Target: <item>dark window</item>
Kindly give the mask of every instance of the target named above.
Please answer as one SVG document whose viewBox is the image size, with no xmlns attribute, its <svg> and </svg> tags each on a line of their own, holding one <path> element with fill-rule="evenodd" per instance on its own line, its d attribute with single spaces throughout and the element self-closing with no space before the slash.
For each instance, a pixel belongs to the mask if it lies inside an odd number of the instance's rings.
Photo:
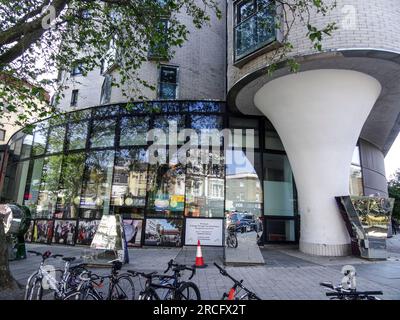
<svg viewBox="0 0 400 320">
<path fill-rule="evenodd" d="M 276 39 L 275 6 L 272 0 L 244 0 L 237 3 L 235 8 L 236 16 L 236 21 L 234 33 L 235 37 L 235 61 L 253 52 L 270 43 Z"/>
<path fill-rule="evenodd" d="M 83 70 L 83 64 L 81 63 L 79 63 L 75 65 L 71 68 L 71 76 L 81 75 Z"/>
<path fill-rule="evenodd" d="M 158 32 L 158 37 L 153 37 L 150 41 L 148 56 L 149 59 L 167 59 L 168 55 L 168 48 L 166 40 L 167 35 L 168 31 L 168 20 L 166 19 L 161 19 L 158 24 L 157 26 Z"/>
<path fill-rule="evenodd" d="M 161 66 L 160 70 L 159 87 L 159 98 L 162 99 L 175 99 L 177 98 L 178 76 L 178 69 L 177 67 L 169 66 Z"/>
<path fill-rule="evenodd" d="M 0 129 L 0 141 L 5 141 L 5 139 L 6 131 L 2 129 Z"/>
<path fill-rule="evenodd" d="M 101 95 L 100 104 L 105 104 L 109 103 L 111 99 L 112 81 L 112 76 L 108 74 L 106 74 L 104 79 L 101 91 Z"/>
<path fill-rule="evenodd" d="M 78 98 L 79 89 L 78 91 L 77 89 L 72 91 L 71 100 L 70 106 L 77 106 Z"/>
</svg>

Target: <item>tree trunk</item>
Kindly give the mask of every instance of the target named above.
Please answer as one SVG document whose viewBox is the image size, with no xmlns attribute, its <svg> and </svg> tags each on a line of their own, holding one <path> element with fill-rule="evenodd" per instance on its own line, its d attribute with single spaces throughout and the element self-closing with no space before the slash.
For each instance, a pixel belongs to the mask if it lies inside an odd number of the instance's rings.
<svg viewBox="0 0 400 320">
<path fill-rule="evenodd" d="M 8 249 L 4 228 L 3 220 L 0 217 L 0 290 L 5 289 L 14 289 L 18 288 L 18 284 L 12 276 L 9 268 L 8 253 Z"/>
</svg>

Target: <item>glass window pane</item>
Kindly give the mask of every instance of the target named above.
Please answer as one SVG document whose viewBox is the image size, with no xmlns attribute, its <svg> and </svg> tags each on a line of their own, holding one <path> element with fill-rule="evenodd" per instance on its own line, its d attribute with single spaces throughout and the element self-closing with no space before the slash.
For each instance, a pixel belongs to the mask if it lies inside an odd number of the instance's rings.
<svg viewBox="0 0 400 320">
<path fill-rule="evenodd" d="M 184 206 L 185 184 L 185 166 L 172 159 L 169 163 L 163 164 L 151 164 L 149 167 L 149 176 L 147 188 L 148 194 L 148 202 L 147 207 L 148 209 L 147 214 L 166 216 L 180 216 L 183 214 Z"/>
<path fill-rule="evenodd" d="M 169 132 L 170 126 L 174 131 L 174 126 L 177 130 L 177 133 L 181 130 L 185 128 L 185 117 L 181 115 L 166 115 L 164 116 L 158 116 L 154 117 L 154 128 L 157 129 L 161 129 L 164 134 L 164 138 L 163 136 L 154 136 L 154 141 L 159 143 L 157 144 L 165 144 L 163 143 L 170 144 L 174 144 L 174 141 L 169 141 Z M 180 138 L 177 142 L 177 143 L 182 144 L 184 141 Z M 150 135 L 149 139 L 149 141 L 151 137 Z"/>
<path fill-rule="evenodd" d="M 225 204 L 226 210 L 231 212 L 236 211 L 242 213 L 248 213 L 254 215 L 254 218 L 262 216 L 262 197 L 263 195 L 260 178 L 261 168 L 260 154 L 258 153 L 254 154 L 254 160 L 250 156 L 248 157 L 242 150 L 227 150 L 226 173 L 226 200 Z"/>
<path fill-rule="evenodd" d="M 264 210 L 264 215 L 292 216 L 294 215 L 295 205 L 293 180 L 292 171 L 288 158 L 284 155 L 264 154 Z"/>
<path fill-rule="evenodd" d="M 69 124 L 68 131 L 68 137 L 67 135 L 68 143 L 68 149 L 71 150 L 81 149 L 85 149 L 86 145 L 87 136 L 88 128 L 88 122 L 84 121 L 86 122 L 71 123 Z"/>
<path fill-rule="evenodd" d="M 272 124 L 268 121 L 266 121 L 265 128 L 266 128 L 265 133 L 265 149 L 271 150 L 284 151 L 285 151 L 284 147 L 280 138 L 278 134 Z"/>
<path fill-rule="evenodd" d="M 81 189 L 82 185 L 82 179 L 85 161 L 85 153 L 75 153 L 65 156 L 64 158 L 62 166 L 60 184 L 57 201 L 55 215 L 56 218 L 71 219 L 76 219 L 78 216 L 78 210 L 80 202 Z"/>
<path fill-rule="evenodd" d="M 36 211 L 36 217 L 41 218 L 49 219 L 53 218 L 53 214 L 55 210 L 57 198 L 58 190 L 58 186 L 61 168 L 62 156 L 50 156 L 45 159 L 42 178 L 38 200 Z"/>
<path fill-rule="evenodd" d="M 254 1 L 255 0 L 244 0 L 238 4 L 237 9 L 238 23 L 244 20 L 253 14 L 255 10 Z"/>
<path fill-rule="evenodd" d="M 223 120 L 221 116 L 215 116 L 198 115 L 194 116 L 191 116 L 191 128 L 195 130 L 199 136 L 199 143 L 203 146 L 207 145 L 212 146 L 222 146 L 223 138 L 220 131 L 223 126 Z"/>
<path fill-rule="evenodd" d="M 34 134 L 33 146 L 32 155 L 35 156 L 41 155 L 44 153 L 46 145 L 47 131 L 47 129 L 43 129 L 45 130 L 36 131 Z"/>
<path fill-rule="evenodd" d="M 212 153 L 207 150 L 191 150 L 195 152 L 193 157 L 189 162 L 187 166 L 185 199 L 186 203 L 185 211 L 185 215 L 189 217 L 224 217 L 224 159 L 222 153 Z"/>
<path fill-rule="evenodd" d="M 24 199 L 24 203 L 30 210 L 33 217 L 36 211 L 36 204 L 38 199 L 40 186 L 43 171 L 44 157 L 39 159 L 33 160 L 30 162 L 30 166 L 29 170 L 27 183 L 25 191 Z"/>
<path fill-rule="evenodd" d="M 114 146 L 115 132 L 115 120 L 96 120 L 93 122 L 90 143 L 91 148 L 102 147 L 109 147 Z"/>
<path fill-rule="evenodd" d="M 231 140 L 228 146 L 233 146 L 241 148 L 241 147 L 246 148 L 244 147 L 251 148 L 259 148 L 259 136 L 258 123 L 258 119 L 229 118 L 229 128 L 232 129 L 233 144 Z"/>
<path fill-rule="evenodd" d="M 161 82 L 159 86 L 160 93 L 159 94 L 159 98 L 162 99 L 176 99 L 176 93 L 177 85 L 175 84 L 169 83 L 165 83 Z"/>
<path fill-rule="evenodd" d="M 30 157 L 32 147 L 33 139 L 33 135 L 27 134 L 24 139 L 23 142 L 21 154 L 21 158 L 26 158 Z"/>
<path fill-rule="evenodd" d="M 266 231 L 267 241 L 296 241 L 295 228 L 295 221 L 293 220 L 266 219 Z"/>
<path fill-rule="evenodd" d="M 80 202 L 80 207 L 81 217 L 86 218 L 101 218 L 102 214 L 109 214 L 109 209 L 110 195 L 114 162 L 114 151 L 101 151 L 97 152 L 92 152 L 88 154 L 85 165 L 85 169 L 83 181 L 82 194 Z"/>
<path fill-rule="evenodd" d="M 121 127 L 120 138 L 120 146 L 137 145 L 147 145 L 147 133 L 149 129 L 149 125 L 150 117 L 125 117 L 121 119 L 121 124 L 120 129 Z"/>
<path fill-rule="evenodd" d="M 50 129 L 47 148 L 47 153 L 52 153 L 61 152 L 63 151 L 65 135 L 66 130 L 65 126 L 58 126 Z"/>
<path fill-rule="evenodd" d="M 118 207 L 133 208 L 144 208 L 146 201 L 146 189 L 147 179 L 148 159 L 148 155 L 145 149 L 135 149 L 133 150 L 122 150 L 116 153 L 116 157 L 114 169 L 114 173 L 111 197 L 111 205 Z M 138 213 L 141 211 L 133 211 L 132 214 Z M 123 213 L 129 213 L 126 209 Z"/>
<path fill-rule="evenodd" d="M 137 247 L 141 246 L 142 231 L 143 225 L 143 220 L 124 219 L 123 221 L 124 225 L 124 230 L 127 243 L 128 247 Z"/>
<path fill-rule="evenodd" d="M 163 66 L 161 68 L 160 81 L 165 83 L 169 83 L 176 84 L 177 82 L 177 68 L 173 67 L 169 67 Z"/>
</svg>

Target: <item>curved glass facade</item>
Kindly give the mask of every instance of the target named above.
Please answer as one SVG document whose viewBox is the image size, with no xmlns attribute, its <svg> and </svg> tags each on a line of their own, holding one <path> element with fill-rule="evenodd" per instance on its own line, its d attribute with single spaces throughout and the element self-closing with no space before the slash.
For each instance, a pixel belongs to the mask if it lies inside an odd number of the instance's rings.
<svg viewBox="0 0 400 320">
<path fill-rule="evenodd" d="M 3 170 L 1 198 L 3 202 L 16 202 L 27 206 L 31 209 L 34 219 L 26 240 L 34 242 L 89 245 L 102 215 L 122 213 L 130 238 L 129 244 L 133 246 L 148 245 L 178 246 L 187 244 L 185 230 L 188 219 L 224 219 L 227 212 L 237 211 L 265 218 L 266 228 L 264 234 L 264 241 L 296 241 L 298 237 L 296 193 L 290 166 L 278 136 L 270 123 L 263 117 L 245 116 L 228 112 L 224 102 L 212 101 L 155 101 L 143 103 L 102 106 L 72 112 L 40 122 L 15 134 L 9 142 L 7 167 Z M 197 147 L 188 149 L 188 141 L 192 141 L 195 134 L 199 133 Z"/>
</svg>

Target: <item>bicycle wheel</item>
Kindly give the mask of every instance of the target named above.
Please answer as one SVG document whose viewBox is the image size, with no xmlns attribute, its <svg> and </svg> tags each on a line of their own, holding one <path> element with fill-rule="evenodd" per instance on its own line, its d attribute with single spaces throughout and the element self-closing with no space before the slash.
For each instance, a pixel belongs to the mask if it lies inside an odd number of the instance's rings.
<svg viewBox="0 0 400 320">
<path fill-rule="evenodd" d="M 149 287 L 148 287 L 140 294 L 138 300 L 160 300 L 156 292 L 153 288 Z"/>
<path fill-rule="evenodd" d="M 134 300 L 135 296 L 135 293 L 134 284 L 130 276 L 126 274 L 125 274 L 118 276 L 118 277 L 115 284 L 114 282 L 111 292 L 110 300 Z"/>
<path fill-rule="evenodd" d="M 196 284 L 195 284 L 191 282 L 185 282 L 181 284 L 176 293 L 176 300 L 201 300 L 201 297 L 200 292 Z"/>
<path fill-rule="evenodd" d="M 66 296 L 62 299 L 65 300 L 100 300 L 98 296 L 90 290 L 86 289 L 84 290 L 78 291 L 78 290 L 70 292 L 71 293 L 66 294 Z"/>
<path fill-rule="evenodd" d="M 227 239 L 227 243 L 228 247 L 236 248 L 238 247 L 238 243 L 237 236 L 234 234 L 230 235 Z"/>
<path fill-rule="evenodd" d="M 36 275 L 29 278 L 25 293 L 25 300 L 42 300 L 43 292 L 42 281 L 43 280 Z"/>
</svg>

